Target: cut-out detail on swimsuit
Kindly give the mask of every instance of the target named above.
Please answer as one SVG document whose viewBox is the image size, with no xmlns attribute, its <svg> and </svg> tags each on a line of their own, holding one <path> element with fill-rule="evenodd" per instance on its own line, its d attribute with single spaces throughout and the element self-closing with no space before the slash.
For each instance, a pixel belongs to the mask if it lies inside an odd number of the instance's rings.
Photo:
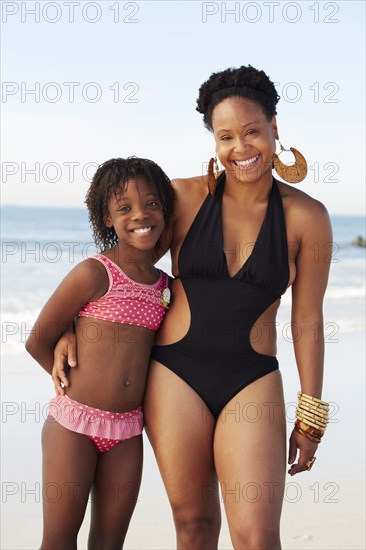
<svg viewBox="0 0 366 550">
<path fill-rule="evenodd" d="M 289 279 L 288 248 L 282 199 L 275 179 L 273 182 L 264 219 L 251 254 L 234 276 L 229 275 L 224 247 L 222 216 L 222 202 L 225 180 L 225 172 L 219 178 L 215 195 L 207 196 L 191 225 L 179 252 L 178 263 L 179 275 L 190 306 L 191 322 L 187 334 L 179 341 L 172 344 L 153 346 L 152 358 L 164 365 L 180 377 L 198 393 L 216 418 L 224 407 L 241 389 L 279 367 L 276 357 L 259 354 L 251 347 L 250 332 L 257 319 L 277 300 L 286 289 Z"/>
</svg>

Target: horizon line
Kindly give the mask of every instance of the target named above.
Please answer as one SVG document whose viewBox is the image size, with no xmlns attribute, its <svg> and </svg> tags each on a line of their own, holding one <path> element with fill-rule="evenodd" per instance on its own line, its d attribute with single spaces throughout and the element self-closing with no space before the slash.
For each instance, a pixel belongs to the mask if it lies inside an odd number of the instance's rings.
<svg viewBox="0 0 366 550">
<path fill-rule="evenodd" d="M 68 205 L 70 206 L 62 205 L 57 205 L 59 206 L 41 204 L 37 205 L 18 204 L 10 203 L 0 205 L 1 208 L 30 208 L 28 209 L 37 208 L 52 209 L 56 210 L 59 209 L 82 210 L 88 212 L 87 208 L 84 206 L 78 206 Z M 356 213 L 344 212 L 331 212 L 328 210 L 330 216 L 341 216 L 360 217 L 365 217 L 365 212 Z"/>
</svg>

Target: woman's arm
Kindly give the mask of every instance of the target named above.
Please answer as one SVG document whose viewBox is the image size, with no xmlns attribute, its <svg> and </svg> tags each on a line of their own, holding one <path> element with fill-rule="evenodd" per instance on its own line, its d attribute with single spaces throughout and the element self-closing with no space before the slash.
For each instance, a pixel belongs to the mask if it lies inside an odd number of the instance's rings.
<svg viewBox="0 0 366 550">
<path fill-rule="evenodd" d="M 56 345 L 54 351 L 54 362 L 51 375 L 53 380 L 56 393 L 63 395 L 65 394 L 64 386 L 66 388 L 69 384 L 65 368 L 71 367 L 72 368 L 77 366 L 77 357 L 76 336 L 73 322 L 63 335 L 61 336 Z"/>
<path fill-rule="evenodd" d="M 93 260 L 86 260 L 75 267 L 65 278 L 44 306 L 26 342 L 26 349 L 32 356 L 48 373 L 52 372 L 54 348 L 60 337 L 72 323 L 75 316 L 86 303 L 105 293 L 108 287 L 108 280 L 104 268 L 97 262 Z"/>
<path fill-rule="evenodd" d="M 332 252 L 332 232 L 328 214 L 325 208 L 321 203 L 312 200 L 310 205 L 306 204 L 298 209 L 296 224 L 298 228 L 300 247 L 296 262 L 297 274 L 292 289 L 292 330 L 295 354 L 302 392 L 317 398 L 321 397 L 323 377 L 324 355 L 323 306 L 323 299 L 327 285 Z M 307 469 L 305 464 L 315 453 L 317 445 L 303 436 L 294 431 L 290 440 L 289 464 L 296 460 L 297 448 L 300 452 L 298 463 L 291 468 L 291 475 Z"/>
<path fill-rule="evenodd" d="M 157 250 L 155 250 L 153 258 L 153 262 L 155 263 L 160 259 L 167 253 L 171 246 L 173 235 L 174 219 L 172 219 L 168 228 L 165 229 L 162 234 L 160 239 L 161 243 L 161 247 Z"/>
<path fill-rule="evenodd" d="M 177 208 L 180 206 L 178 201 L 179 195 L 177 192 L 177 184 L 180 180 L 175 179 L 171 181 L 174 190 L 175 196 L 175 201 L 174 210 L 168 227 L 165 228 L 162 234 L 160 239 L 161 245 L 159 249 L 155 251 L 153 258 L 153 262 L 156 263 L 160 259 L 170 250 L 173 240 L 175 229 L 175 222 L 177 214 Z"/>
</svg>

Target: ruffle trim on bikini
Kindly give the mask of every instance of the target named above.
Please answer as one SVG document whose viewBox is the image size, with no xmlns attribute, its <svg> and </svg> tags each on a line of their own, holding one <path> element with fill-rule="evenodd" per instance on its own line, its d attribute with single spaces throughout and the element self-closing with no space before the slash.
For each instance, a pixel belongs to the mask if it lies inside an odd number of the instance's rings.
<svg viewBox="0 0 366 550">
<path fill-rule="evenodd" d="M 131 411 L 119 413 L 106 411 L 82 404 L 69 398 L 67 395 L 57 395 L 51 400 L 48 410 L 48 415 L 64 427 L 78 433 L 91 436 L 110 439 L 121 440 L 127 439 L 141 434 L 143 427 L 143 410 L 141 406 Z"/>
</svg>

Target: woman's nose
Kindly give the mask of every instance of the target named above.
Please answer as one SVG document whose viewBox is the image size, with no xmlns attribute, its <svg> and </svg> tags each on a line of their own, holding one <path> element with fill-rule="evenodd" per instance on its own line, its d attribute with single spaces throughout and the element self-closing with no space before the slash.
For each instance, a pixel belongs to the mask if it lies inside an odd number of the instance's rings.
<svg viewBox="0 0 366 550">
<path fill-rule="evenodd" d="M 244 151 L 248 148 L 248 144 L 247 144 L 244 136 L 237 136 L 234 141 L 234 147 L 235 151 Z"/>
</svg>

